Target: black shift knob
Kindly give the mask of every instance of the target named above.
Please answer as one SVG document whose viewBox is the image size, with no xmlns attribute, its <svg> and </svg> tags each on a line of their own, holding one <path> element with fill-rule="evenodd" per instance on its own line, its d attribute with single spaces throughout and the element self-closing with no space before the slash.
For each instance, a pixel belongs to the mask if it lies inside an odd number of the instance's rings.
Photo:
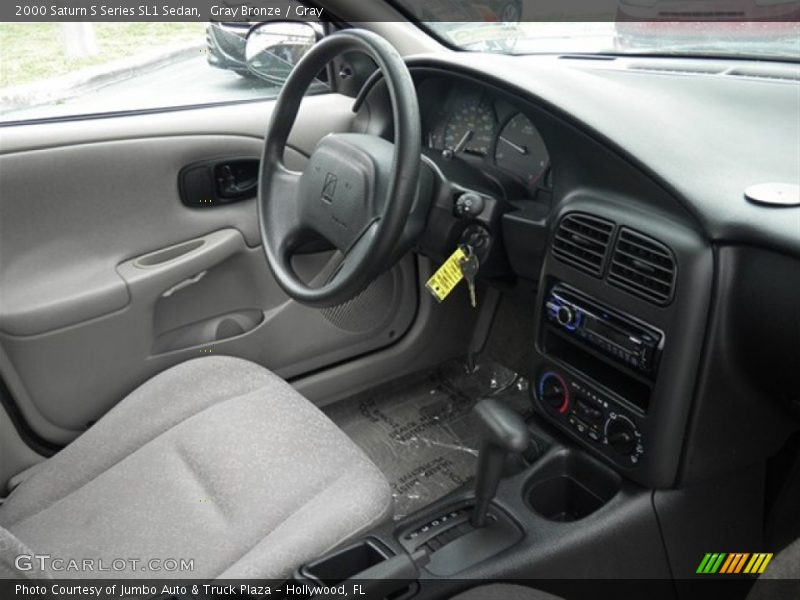
<svg viewBox="0 0 800 600">
<path fill-rule="evenodd" d="M 474 410 L 481 428 L 482 443 L 479 456 L 479 461 L 475 487 L 476 505 L 471 517 L 472 524 L 475 528 L 485 526 L 489 506 L 497 491 L 506 457 L 510 453 L 522 454 L 528 448 L 530 441 L 530 433 L 523 419 L 513 410 L 494 399 L 486 399 L 477 404 Z"/>
<path fill-rule="evenodd" d="M 484 399 L 475 406 L 474 411 L 479 420 L 481 428 L 482 442 L 491 444 L 505 449 L 507 453 L 521 453 L 526 450 L 530 442 L 530 433 L 522 417 L 510 408 L 494 399 Z"/>
</svg>

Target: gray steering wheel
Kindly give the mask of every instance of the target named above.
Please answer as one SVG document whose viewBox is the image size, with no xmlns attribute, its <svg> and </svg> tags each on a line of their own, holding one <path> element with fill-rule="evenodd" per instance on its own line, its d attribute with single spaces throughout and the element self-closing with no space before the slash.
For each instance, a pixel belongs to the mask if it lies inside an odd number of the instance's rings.
<svg viewBox="0 0 800 600">
<path fill-rule="evenodd" d="M 421 129 L 418 102 L 412 78 L 402 58 L 386 40 L 366 30 L 348 29 L 331 35 L 318 42 L 295 66 L 278 97 L 267 131 L 261 163 L 258 192 L 258 217 L 261 237 L 266 259 L 280 287 L 294 300 L 313 307 L 330 307 L 348 300 L 360 292 L 375 278 L 389 268 L 417 195 L 421 158 Z M 374 135 L 358 134 L 328 134 L 318 143 L 302 173 L 289 170 L 283 161 L 287 140 L 306 90 L 327 63 L 340 54 L 355 51 L 365 53 L 375 61 L 383 75 L 391 101 L 394 126 L 394 143 Z M 302 281 L 293 270 L 290 260 L 300 246 L 311 240 L 323 237 L 342 253 L 343 259 L 332 276 L 319 287 L 312 287 Z"/>
</svg>

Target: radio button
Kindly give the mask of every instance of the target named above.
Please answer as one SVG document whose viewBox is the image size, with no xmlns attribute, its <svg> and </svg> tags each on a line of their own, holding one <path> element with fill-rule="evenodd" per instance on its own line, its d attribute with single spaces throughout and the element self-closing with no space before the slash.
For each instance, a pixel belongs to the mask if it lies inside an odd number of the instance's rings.
<svg viewBox="0 0 800 600">
<path fill-rule="evenodd" d="M 577 317 L 576 310 L 575 312 L 571 306 L 561 305 L 558 309 L 556 317 L 559 323 L 566 327 L 570 327 L 576 325 L 577 321 Z"/>
</svg>

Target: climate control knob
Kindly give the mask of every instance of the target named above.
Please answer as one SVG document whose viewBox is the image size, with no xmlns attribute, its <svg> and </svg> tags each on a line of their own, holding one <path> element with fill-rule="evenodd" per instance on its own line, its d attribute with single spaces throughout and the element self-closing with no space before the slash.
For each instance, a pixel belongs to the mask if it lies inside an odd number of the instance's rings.
<svg viewBox="0 0 800 600">
<path fill-rule="evenodd" d="M 544 373 L 539 381 L 538 391 L 540 400 L 544 403 L 562 414 L 566 413 L 569 409 L 570 401 L 569 391 L 565 380 L 558 374 L 551 372 Z"/>
<path fill-rule="evenodd" d="M 633 456 L 639 454 L 640 444 L 640 435 L 634 424 L 628 418 L 618 415 L 612 415 L 612 417 L 606 422 L 605 433 L 608 444 L 619 454 L 625 456 Z"/>
</svg>

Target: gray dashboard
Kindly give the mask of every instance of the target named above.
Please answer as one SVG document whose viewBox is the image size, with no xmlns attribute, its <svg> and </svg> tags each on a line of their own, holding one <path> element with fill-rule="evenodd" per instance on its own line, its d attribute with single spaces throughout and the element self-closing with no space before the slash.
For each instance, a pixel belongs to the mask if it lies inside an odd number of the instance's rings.
<svg viewBox="0 0 800 600">
<path fill-rule="evenodd" d="M 784 438 L 788 414 L 797 409 L 798 375 L 781 366 L 800 340 L 800 208 L 766 208 L 746 202 L 743 191 L 752 184 L 772 181 L 800 183 L 800 74 L 794 65 L 653 58 L 519 57 L 454 53 L 447 58 L 417 57 L 408 60 L 419 94 L 427 147 L 448 162 L 479 170 L 506 205 L 494 236 L 502 241 L 510 273 L 506 278 L 493 270 L 484 282 L 508 290 L 514 279 L 531 282 L 537 293 L 529 302 L 537 327 L 533 360 L 519 368 L 531 380 L 534 406 L 546 421 L 635 480 L 650 487 L 667 487 L 735 468 L 775 450 Z M 591 306 L 662 333 L 657 369 L 643 374 L 623 347 L 605 349 L 589 342 L 590 330 L 578 337 L 548 318 L 553 292 L 569 288 Z M 523 182 L 536 161 L 509 169 L 495 159 L 504 124 L 523 114 L 547 155 L 546 174 L 533 180 L 535 185 L 516 187 L 504 175 Z M 567 221 L 575 218 L 606 223 L 608 236 L 595 265 L 557 250 Z M 556 372 L 575 402 L 549 406 L 538 390 L 545 374 Z M 753 276 L 754 262 L 770 273 L 770 295 L 752 297 L 737 277 Z M 363 130 L 386 135 L 391 124 L 377 93 Z M 763 319 L 778 309 L 791 326 L 740 328 L 731 319 Z M 644 244 L 645 254 L 625 258 L 622 236 L 634 236 Z M 746 438 L 753 454 L 731 456 L 730 442 Z M 582 229 L 573 239 L 587 258 L 594 250 Z M 630 443 L 616 439 L 622 421 L 629 424 Z M 652 289 L 648 271 L 668 279 Z M 440 225 L 431 235 L 452 240 Z M 594 423 L 584 415 L 593 408 L 600 409 Z M 638 264 L 622 280 L 619 270 Z M 468 128 L 457 118 L 459 111 L 467 115 Z"/>
<path fill-rule="evenodd" d="M 752 184 L 767 182 L 800 183 L 800 65 L 660 58 L 618 58 L 611 60 L 565 56 L 505 56 L 455 53 L 450 58 L 410 58 L 409 63 L 412 68 L 429 68 L 477 79 L 529 102 L 582 130 L 652 177 L 653 181 L 668 191 L 676 203 L 697 220 L 710 239 L 719 242 L 750 243 L 800 257 L 800 208 L 772 209 L 749 204 L 744 198 L 744 190 Z"/>
</svg>

